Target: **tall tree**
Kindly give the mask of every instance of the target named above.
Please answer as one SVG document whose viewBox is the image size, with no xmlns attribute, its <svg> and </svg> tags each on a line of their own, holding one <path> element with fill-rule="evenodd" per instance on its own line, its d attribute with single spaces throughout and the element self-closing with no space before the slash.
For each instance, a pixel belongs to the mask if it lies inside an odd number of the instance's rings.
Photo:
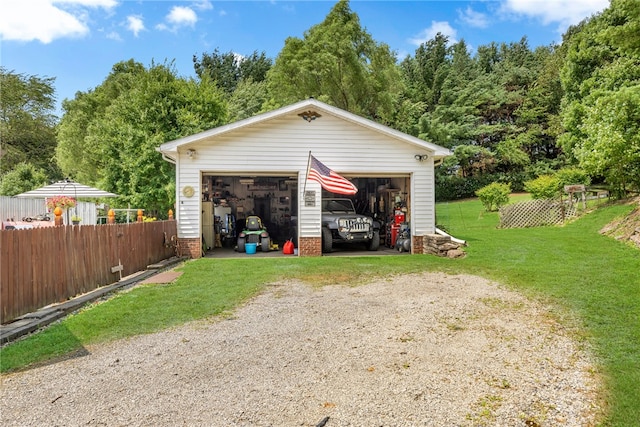
<svg viewBox="0 0 640 427">
<path fill-rule="evenodd" d="M 348 0 L 339 0 L 322 23 L 314 26 L 305 32 L 303 39 L 291 37 L 285 41 L 285 45 L 268 74 L 269 87 L 276 104 L 282 105 L 310 97 L 314 97 L 343 109 L 384 122 L 389 120 L 393 113 L 394 96 L 398 91 L 399 74 L 395 62 L 395 56 L 386 44 L 376 43 L 370 34 L 362 28 L 357 14 L 351 11 Z"/>
<path fill-rule="evenodd" d="M 402 62 L 401 67 L 403 73 L 403 77 L 407 83 L 408 89 L 412 97 L 416 101 L 424 101 L 429 111 L 433 111 L 439 102 L 443 85 L 448 75 L 450 62 L 448 45 L 448 38 L 438 32 L 434 38 L 422 44 L 417 48 L 413 57 L 408 57 Z"/>
<path fill-rule="evenodd" d="M 567 46 L 567 57 L 562 72 L 562 83 L 566 93 L 563 103 L 563 122 L 567 131 L 560 139 L 565 151 L 572 153 L 583 168 L 592 175 L 601 176 L 618 191 L 622 193 L 631 188 L 640 188 L 640 143 L 637 112 L 640 107 L 640 35 L 637 30 L 640 26 L 640 3 L 628 0 L 612 0 L 610 7 L 598 15 L 584 22 L 570 33 L 565 42 Z M 618 39 L 624 35 L 625 39 Z"/>
<path fill-rule="evenodd" d="M 133 89 L 146 71 L 143 65 L 131 59 L 117 63 L 113 66 L 111 71 L 102 84 L 95 88 L 86 92 L 77 92 L 74 99 L 63 101 L 62 106 L 64 113 L 57 129 L 58 145 L 56 151 L 56 156 L 58 163 L 65 174 L 81 182 L 91 185 L 97 185 L 103 179 L 106 169 L 105 144 L 99 141 L 95 144 L 90 142 L 90 138 L 93 133 L 95 124 L 103 117 L 114 102 L 122 95 Z"/>
<path fill-rule="evenodd" d="M 55 106 L 55 92 L 53 86 L 55 79 L 15 73 L 0 66 L 0 86 L 2 93 L 0 97 L 0 132 L 2 136 L 0 144 L 0 173 L 5 173 L 23 162 L 31 163 L 38 169 L 44 170 L 51 179 L 58 178 L 60 173 L 53 159 L 56 142 L 54 130 L 57 118 L 54 114 Z"/>
<path fill-rule="evenodd" d="M 114 71 L 101 86 L 89 93 L 76 95 L 76 99 L 70 102 L 72 116 L 62 118 L 66 131 L 60 135 L 61 152 L 69 147 L 69 152 L 81 148 L 101 154 L 99 161 L 91 160 L 95 166 L 94 179 L 88 182 L 95 183 L 97 178 L 104 189 L 122 195 L 119 201 L 162 215 L 174 205 L 174 168 L 155 150 L 162 143 L 218 126 L 226 122 L 226 107 L 221 92 L 209 78 L 199 80 L 178 78 L 173 66 L 152 64 L 148 69 L 134 62 L 116 64 Z M 66 164 L 69 175 L 74 177 L 77 170 L 70 164 Z M 101 114 L 96 114 L 95 103 L 101 105 Z M 86 127 L 85 133 L 77 127 Z M 111 99 L 107 94 L 115 95 Z"/>
<path fill-rule="evenodd" d="M 243 56 L 233 52 L 221 53 L 217 48 L 211 53 L 203 53 L 199 60 L 194 54 L 193 59 L 195 72 L 201 78 L 207 77 L 213 81 L 227 94 L 232 94 L 240 82 L 245 81 L 251 81 L 256 83 L 263 82 L 266 78 L 267 73 L 272 65 L 272 60 L 266 56 L 265 52 L 258 53 L 256 50 L 250 56 Z"/>
</svg>

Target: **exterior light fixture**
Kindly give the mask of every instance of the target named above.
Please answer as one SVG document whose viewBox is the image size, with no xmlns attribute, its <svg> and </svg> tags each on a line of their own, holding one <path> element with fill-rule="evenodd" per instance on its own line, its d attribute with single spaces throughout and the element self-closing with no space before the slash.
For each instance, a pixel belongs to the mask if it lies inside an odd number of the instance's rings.
<svg viewBox="0 0 640 427">
<path fill-rule="evenodd" d="M 423 155 L 417 154 L 413 157 L 417 160 L 421 162 L 426 160 L 428 159 L 428 155 Z"/>
<path fill-rule="evenodd" d="M 196 154 L 196 150 L 192 149 L 188 149 L 186 152 L 187 156 L 190 158 L 194 158 Z"/>
<path fill-rule="evenodd" d="M 317 118 L 321 117 L 321 115 L 315 111 L 308 110 L 310 111 L 306 111 L 299 114 L 297 115 L 299 116 L 308 122 L 310 122 L 316 119 Z"/>
</svg>

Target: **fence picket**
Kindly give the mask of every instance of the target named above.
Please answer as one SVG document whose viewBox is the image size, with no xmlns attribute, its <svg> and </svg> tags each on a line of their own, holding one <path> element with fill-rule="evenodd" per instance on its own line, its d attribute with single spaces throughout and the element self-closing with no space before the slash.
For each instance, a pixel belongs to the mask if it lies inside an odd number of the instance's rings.
<svg viewBox="0 0 640 427">
<path fill-rule="evenodd" d="M 0 230 L 0 247 L 2 251 L 0 258 L 0 323 L 6 323 L 22 315 L 53 303 L 60 302 L 72 297 L 118 281 L 120 277 L 119 273 L 112 273 L 111 268 L 121 262 L 123 267 L 122 275 L 127 276 L 174 255 L 173 248 L 163 245 L 164 233 L 170 236 L 176 234 L 176 220 L 141 223 L 46 227 L 27 229 Z"/>
</svg>

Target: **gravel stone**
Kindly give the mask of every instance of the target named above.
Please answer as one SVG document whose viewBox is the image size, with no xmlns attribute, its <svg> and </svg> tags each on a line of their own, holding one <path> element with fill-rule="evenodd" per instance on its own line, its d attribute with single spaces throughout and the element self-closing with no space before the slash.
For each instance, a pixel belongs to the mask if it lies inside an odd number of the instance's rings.
<svg viewBox="0 0 640 427">
<path fill-rule="evenodd" d="M 574 340 L 572 332 L 555 321 L 550 308 L 476 276 L 426 273 L 386 277 L 358 287 L 328 286 L 318 289 L 296 282 L 275 284 L 230 315 L 194 322 L 170 330 L 89 347 L 85 355 L 25 371 L 2 376 L 0 421 L 6 426 L 315 426 L 325 420 L 327 426 L 595 426 L 602 412 L 597 399 L 601 384 L 588 349 Z"/>
</svg>

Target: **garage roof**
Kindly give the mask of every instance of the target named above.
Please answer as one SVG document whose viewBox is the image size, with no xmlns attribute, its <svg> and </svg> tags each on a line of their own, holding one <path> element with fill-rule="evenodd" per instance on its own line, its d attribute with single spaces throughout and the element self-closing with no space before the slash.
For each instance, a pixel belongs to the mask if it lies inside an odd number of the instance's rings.
<svg viewBox="0 0 640 427">
<path fill-rule="evenodd" d="M 157 150 L 168 155 L 177 153 L 180 147 L 184 148 L 190 144 L 197 142 L 203 139 L 222 135 L 245 127 L 249 127 L 276 118 L 295 113 L 300 113 L 309 108 L 313 108 L 324 113 L 329 114 L 371 129 L 394 138 L 432 152 L 435 160 L 452 155 L 451 151 L 436 144 L 425 141 L 349 112 L 312 98 L 290 105 L 229 124 L 162 144 Z"/>
</svg>

